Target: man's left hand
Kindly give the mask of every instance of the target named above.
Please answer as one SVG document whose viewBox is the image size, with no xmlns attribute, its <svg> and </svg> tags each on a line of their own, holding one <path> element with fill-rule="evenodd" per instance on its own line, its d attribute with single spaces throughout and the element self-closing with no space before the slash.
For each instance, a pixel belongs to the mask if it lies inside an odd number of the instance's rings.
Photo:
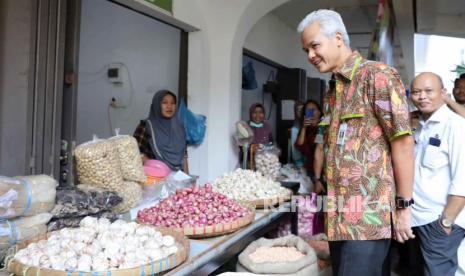
<svg viewBox="0 0 465 276">
<path fill-rule="evenodd" d="M 411 208 L 406 208 L 402 209 L 396 209 L 396 221 L 394 226 L 395 232 L 395 238 L 398 242 L 403 243 L 409 239 L 411 239 L 415 238 L 415 236 L 411 228 Z"/>
<path fill-rule="evenodd" d="M 443 226 L 441 222 L 439 220 L 439 224 L 446 234 L 449 235 L 451 234 L 452 228 L 450 227 L 448 228 Z"/>
</svg>

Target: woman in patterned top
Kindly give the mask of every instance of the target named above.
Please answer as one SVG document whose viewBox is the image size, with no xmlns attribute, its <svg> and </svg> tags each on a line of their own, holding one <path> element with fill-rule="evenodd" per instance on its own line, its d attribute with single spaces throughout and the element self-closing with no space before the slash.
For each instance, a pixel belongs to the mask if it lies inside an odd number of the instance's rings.
<svg viewBox="0 0 465 276">
<path fill-rule="evenodd" d="M 148 118 L 146 120 L 142 120 L 134 132 L 134 136 L 138 142 L 139 148 L 144 162 L 149 159 L 156 159 L 165 163 L 173 170 L 178 170 L 182 169 L 186 171 L 185 165 L 186 139 L 186 135 L 183 123 L 176 115 L 177 109 L 177 99 L 175 94 L 167 90 L 160 90 L 153 97 Z"/>
</svg>

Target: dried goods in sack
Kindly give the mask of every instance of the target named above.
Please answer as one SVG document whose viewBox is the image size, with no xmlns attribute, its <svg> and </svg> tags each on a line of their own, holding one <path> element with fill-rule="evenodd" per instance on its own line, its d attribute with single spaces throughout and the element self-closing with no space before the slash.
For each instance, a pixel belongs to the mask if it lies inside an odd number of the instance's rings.
<svg viewBox="0 0 465 276">
<path fill-rule="evenodd" d="M 57 189 L 56 204 L 51 213 L 55 219 L 58 218 L 83 217 L 83 216 L 96 214 L 105 211 L 110 211 L 115 206 L 122 202 L 122 198 L 116 192 L 88 185 L 79 185 L 75 188 L 71 189 Z"/>
<path fill-rule="evenodd" d="M 264 176 L 272 180 L 276 180 L 280 174 L 281 164 L 279 161 L 280 150 L 275 146 L 271 145 L 271 146 L 260 145 L 260 148 L 256 151 L 255 156 L 255 169 L 259 172 Z"/>
<path fill-rule="evenodd" d="M 141 202 L 142 198 L 142 188 L 138 183 L 134 182 L 125 181 L 123 185 L 119 187 L 115 190 L 122 199 L 123 201 L 119 204 L 113 208 L 113 211 L 117 213 L 124 213 L 137 206 Z"/>
<path fill-rule="evenodd" d="M 239 256 L 236 271 L 245 271 L 260 274 L 287 275 L 305 276 L 312 275 L 318 275 L 317 257 L 313 249 L 303 240 L 296 236 L 290 235 L 290 236 L 274 239 L 268 239 L 262 238 L 250 244 Z M 280 247 L 281 250 L 276 250 L 272 247 Z M 282 250 L 282 247 L 287 247 L 287 250 Z"/>
<path fill-rule="evenodd" d="M 117 150 L 112 143 L 105 140 L 98 140 L 94 139 L 94 140 L 80 145 L 76 147 L 75 152 L 76 165 L 79 183 L 83 183 L 112 190 L 114 190 L 123 185 L 123 179 L 120 167 L 120 162 Z"/>
<path fill-rule="evenodd" d="M 0 176 L 0 220 L 22 216 L 29 216 L 50 211 L 55 205 L 56 186 L 58 185 L 57 181 L 50 177 L 45 175 L 32 175 L 30 176 L 19 176 L 12 178 L 10 177 Z"/>
<path fill-rule="evenodd" d="M 120 162 L 121 168 L 121 172 L 124 180 L 128 181 L 132 181 L 141 183 L 145 183 L 147 179 L 146 175 L 145 175 L 142 161 L 137 141 L 134 137 L 127 135 L 117 135 L 107 140 L 112 143 L 113 143 L 117 150 Z"/>
<path fill-rule="evenodd" d="M 47 228 L 46 224 L 48 223 L 52 216 L 48 213 L 42 213 L 32 216 L 26 217 L 22 217 L 17 219 L 2 221 L 0 223 L 0 261 L 4 258 L 7 250 L 18 242 L 31 239 L 39 235 L 45 234 L 47 232 Z"/>
</svg>

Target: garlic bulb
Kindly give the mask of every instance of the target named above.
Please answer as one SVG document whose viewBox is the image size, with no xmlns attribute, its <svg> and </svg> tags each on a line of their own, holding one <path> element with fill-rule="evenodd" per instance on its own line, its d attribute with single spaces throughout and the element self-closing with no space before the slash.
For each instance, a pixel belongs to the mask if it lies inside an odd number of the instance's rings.
<svg viewBox="0 0 465 276">
<path fill-rule="evenodd" d="M 279 161 L 279 157 L 275 153 L 266 151 L 262 151 L 264 152 L 258 152 L 255 157 L 255 166 L 258 172 L 259 172 L 264 176 L 272 180 L 276 180 L 280 174 L 280 171 L 281 165 Z"/>
<path fill-rule="evenodd" d="M 63 229 L 50 235 L 48 239 L 29 244 L 26 248 L 20 250 L 16 253 L 14 258 L 25 265 L 59 270 L 88 272 L 95 271 L 103 271 L 114 269 L 131 268 L 147 264 L 153 261 L 160 260 L 166 257 L 177 253 L 178 249 L 174 237 L 162 234 L 151 227 L 138 224 L 134 222 L 116 221 L 112 224 L 106 219 L 97 219 L 86 217 L 80 223 L 81 227 L 74 229 Z"/>
<path fill-rule="evenodd" d="M 80 227 L 85 228 L 92 228 L 96 226 L 98 221 L 98 219 L 94 217 L 88 216 L 83 219 L 82 219 L 80 223 Z"/>
<path fill-rule="evenodd" d="M 212 185 L 214 191 L 225 195 L 233 199 L 238 200 L 251 201 L 251 200 L 275 198 L 279 196 L 284 196 L 288 194 L 288 190 L 280 185 L 280 183 L 273 181 L 265 177 L 258 172 L 256 172 L 249 170 L 238 169 L 233 172 L 225 174 L 217 178 Z"/>
</svg>

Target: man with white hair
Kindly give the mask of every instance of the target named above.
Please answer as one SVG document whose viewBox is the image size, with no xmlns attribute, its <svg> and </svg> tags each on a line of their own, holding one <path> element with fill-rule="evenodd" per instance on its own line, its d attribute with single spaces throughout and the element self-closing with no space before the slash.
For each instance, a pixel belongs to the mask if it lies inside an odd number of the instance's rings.
<svg viewBox="0 0 465 276">
<path fill-rule="evenodd" d="M 457 250 L 465 235 L 465 212 L 462 211 L 465 205 L 465 162 L 463 158 L 465 154 L 465 146 L 463 142 L 465 138 L 465 119 L 461 117 L 448 108 L 444 100 L 446 92 L 441 79 L 438 75 L 430 72 L 425 72 L 418 75 L 411 84 L 411 100 L 421 113 L 420 125 L 415 134 L 415 168 L 414 199 L 416 203 L 413 207 L 413 224 L 416 235 L 419 239 L 427 276 L 434 276 L 438 275 L 451 276 L 455 275 L 458 265 Z"/>
<path fill-rule="evenodd" d="M 324 116 L 328 125 L 325 141 L 325 173 L 327 180 L 328 203 L 327 218 L 327 231 L 334 275 L 390 275 L 389 252 L 393 225 L 397 241 L 402 242 L 414 237 L 411 226 L 411 214 L 414 161 L 413 153 L 414 143 L 410 126 L 407 100 L 404 87 L 398 74 L 394 69 L 382 63 L 365 60 L 358 52 L 351 50 L 349 38 L 342 19 L 338 13 L 330 10 L 318 10 L 307 15 L 298 26 L 303 49 L 307 54 L 308 60 L 321 73 L 334 73 L 336 80 L 336 89 L 325 96 L 327 114 Z"/>
</svg>

